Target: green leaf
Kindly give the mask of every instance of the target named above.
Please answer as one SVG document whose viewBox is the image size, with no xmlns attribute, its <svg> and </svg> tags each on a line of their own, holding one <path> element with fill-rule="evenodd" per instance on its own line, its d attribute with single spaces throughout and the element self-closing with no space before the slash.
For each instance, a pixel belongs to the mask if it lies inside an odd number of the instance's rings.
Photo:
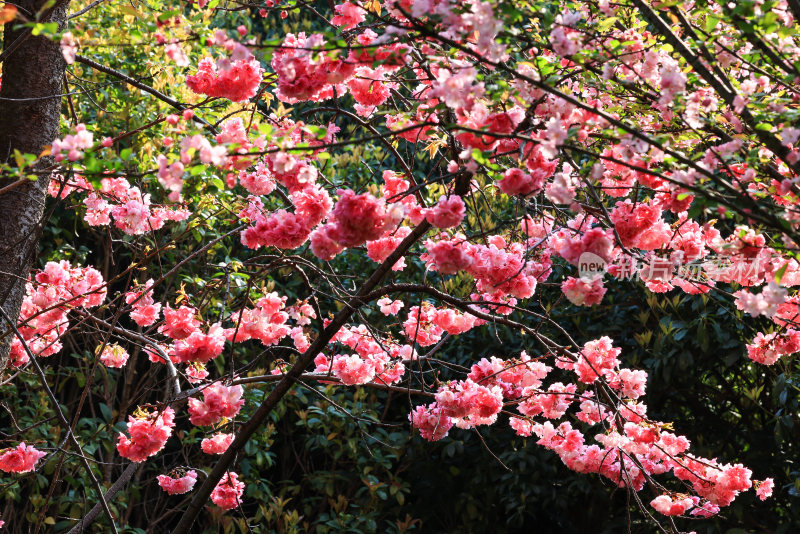
<svg viewBox="0 0 800 534">
<path fill-rule="evenodd" d="M 775 274 L 774 279 L 776 284 L 780 284 L 781 280 L 785 273 L 787 269 L 789 263 L 787 261 Z"/>
<path fill-rule="evenodd" d="M 720 21 L 720 19 L 710 14 L 706 16 L 706 22 L 705 24 L 706 32 L 711 33 L 716 27 Z"/>
<path fill-rule="evenodd" d="M 225 190 L 225 186 L 224 182 L 219 178 L 217 177 L 211 177 L 209 180 L 210 183 L 215 186 L 218 190 L 223 191 Z"/>
<path fill-rule="evenodd" d="M 50 22 L 46 23 L 35 23 L 30 26 L 32 27 L 31 34 L 34 36 L 43 35 L 49 37 L 55 37 L 58 32 L 58 24 L 55 22 Z"/>
<path fill-rule="evenodd" d="M 171 10 L 163 13 L 158 16 L 158 20 L 161 22 L 165 22 L 168 20 L 181 13 L 181 11 L 177 10 Z"/>
<path fill-rule="evenodd" d="M 107 423 L 110 423 L 113 417 L 113 414 L 111 409 L 104 403 L 99 403 L 99 407 L 104 419 Z"/>
</svg>

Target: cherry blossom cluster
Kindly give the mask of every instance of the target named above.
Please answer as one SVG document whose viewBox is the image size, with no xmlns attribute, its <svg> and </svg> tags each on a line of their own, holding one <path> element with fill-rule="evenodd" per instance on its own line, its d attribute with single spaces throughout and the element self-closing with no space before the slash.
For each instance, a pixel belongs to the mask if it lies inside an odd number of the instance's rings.
<svg viewBox="0 0 800 534">
<path fill-rule="evenodd" d="M 344 327 L 333 337 L 332 342 L 336 342 L 354 352 L 354 354 L 336 354 L 330 357 L 320 353 L 314 360 L 315 372 L 333 375 L 346 385 L 358 385 L 373 382 L 377 384 L 391 384 L 399 382 L 405 374 L 406 368 L 403 362 L 414 359 L 416 355 L 412 346 L 398 343 L 388 338 L 382 339 L 373 337 L 366 325 Z"/>
<path fill-rule="evenodd" d="M 53 154 L 56 161 L 62 161 L 66 159 L 73 162 L 82 158 L 85 150 L 92 148 L 94 143 L 92 132 L 86 129 L 86 125 L 82 123 L 75 126 L 75 133 L 66 135 L 63 139 L 55 139 L 52 144 L 51 153 Z"/>
<path fill-rule="evenodd" d="M 243 495 L 245 486 L 244 483 L 238 480 L 238 475 L 233 472 L 228 472 L 223 476 L 215 487 L 211 494 L 211 501 L 224 510 L 234 509 L 241 504 L 241 496 Z"/>
<path fill-rule="evenodd" d="M 37 462 L 47 454 L 39 450 L 22 442 L 16 447 L 0 451 L 0 470 L 11 473 L 22 473 L 34 470 Z"/>
<path fill-rule="evenodd" d="M 575 374 L 576 383 L 553 382 L 545 388 L 543 382 L 554 368 L 523 353 L 517 358 L 505 360 L 494 357 L 475 363 L 465 380 L 440 384 L 433 403 L 415 408 L 408 418 L 424 438 L 434 441 L 444 438 L 453 426 L 464 428 L 494 423 L 505 406 L 516 405 L 517 414 L 509 413 L 510 426 L 521 436 L 537 436 L 538 444 L 557 453 L 569 468 L 582 473 L 598 473 L 622 487 L 640 491 L 649 481 L 663 488 L 653 477 L 670 472 L 693 489 L 693 495 L 674 493 L 667 490 L 651 502 L 652 507 L 664 515 L 692 515 L 704 517 L 716 514 L 721 507 L 727 506 L 742 492 L 756 486 L 760 497 L 765 498 L 771 493 L 771 479 L 761 482 L 751 480 L 752 472 L 740 464 L 720 464 L 716 460 L 697 457 L 688 452 L 690 441 L 686 438 L 669 432 L 671 425 L 649 419 L 646 414 L 647 407 L 637 400 L 644 394 L 647 372 L 620 368 L 620 349 L 613 347 L 611 339 L 604 337 L 585 344 L 577 355 L 556 355 L 554 361 L 556 367 Z M 595 435 L 596 444 L 586 445 L 586 434 L 567 421 L 556 424 L 574 404 L 578 404 L 577 418 L 589 427 L 602 424 L 604 431 Z M 581 384 L 596 386 L 595 390 L 582 388 Z"/>
<path fill-rule="evenodd" d="M 196 483 L 197 475 L 196 471 L 190 470 L 183 475 L 174 477 L 166 475 L 158 475 L 157 479 L 159 486 L 163 488 L 164 491 L 171 495 L 185 494 L 191 491 Z"/>
<path fill-rule="evenodd" d="M 12 340 L 10 359 L 12 365 L 20 367 L 28 363 L 29 359 L 25 346 L 36 356 L 45 357 L 58 353 L 62 348 L 60 338 L 68 330 L 70 322 L 68 316 L 70 309 L 95 307 L 103 303 L 106 297 L 106 286 L 101 274 L 92 267 L 73 267 L 70 262 L 63 260 L 59 262 L 48 262 L 43 270 L 35 275 L 26 285 L 26 294 L 23 301 L 18 324 L 18 329 L 23 339 L 16 337 Z"/>
<path fill-rule="evenodd" d="M 341 97 L 350 92 L 355 100 L 355 111 L 361 115 L 369 115 L 387 100 L 391 89 L 397 85 L 387 79 L 387 75 L 404 65 L 407 48 L 400 44 L 370 47 L 378 35 L 368 29 L 355 36 L 361 48 L 358 52 L 352 51 L 346 56 L 341 52 L 330 48 L 321 34 L 288 34 L 281 47 L 273 56 L 271 65 L 278 78 L 277 97 L 284 102 L 293 103 L 304 101 L 320 102 L 335 97 Z M 363 20 L 363 9 L 350 3 L 335 6 L 339 14 L 331 23 L 348 27 L 354 26 Z"/>
<path fill-rule="evenodd" d="M 121 432 L 118 437 L 117 450 L 121 456 L 135 462 L 142 462 L 162 450 L 172 433 L 175 426 L 175 412 L 171 407 L 167 407 L 160 411 L 154 411 L 150 412 L 140 409 L 133 415 L 129 416 L 128 423 L 128 430 L 130 437 Z"/>
<path fill-rule="evenodd" d="M 747 348 L 749 359 L 768 366 L 800 350 L 800 331 L 794 328 L 800 309 L 800 263 L 792 257 L 789 236 L 774 240 L 759 229 L 759 205 L 767 205 L 795 231 L 800 221 L 793 209 L 800 201 L 792 166 L 800 160 L 800 129 L 781 123 L 771 150 L 727 134 L 723 142 L 687 140 L 647 144 L 641 136 L 668 132 L 677 124 L 700 130 L 713 120 L 738 135 L 747 132 L 748 107 L 767 94 L 793 90 L 758 72 L 730 50 L 729 36 L 715 36 L 713 53 L 735 79 L 732 102 L 698 81 L 698 66 L 682 61 L 645 27 L 596 27 L 622 7 L 605 0 L 555 13 L 546 49 L 527 46 L 510 55 L 502 15 L 491 3 L 448 0 L 388 0 L 382 4 L 393 21 L 384 27 L 365 24 L 378 6 L 354 0 L 334 5 L 331 20 L 352 46 L 344 49 L 322 34 L 288 34 L 272 52 L 270 77 L 248 48 L 219 29 L 206 44 L 224 49 L 224 57 L 201 59 L 185 85 L 196 94 L 243 103 L 269 91 L 283 104 L 331 101 L 356 124 L 386 126 L 388 145 L 426 143 L 431 156 L 442 151 L 441 180 L 421 181 L 418 172 L 383 170 L 382 183 L 367 188 L 323 176 L 339 129 L 333 122 L 321 128 L 291 119 L 285 107 L 255 121 L 237 106 L 212 135 L 196 133 L 194 109 L 165 117 L 155 176 L 172 203 L 182 202 L 192 164 L 211 166 L 224 173 L 225 202 L 234 198 L 233 221 L 244 226 L 238 238 L 247 249 L 292 251 L 307 245 L 317 266 L 359 246 L 373 262 L 383 263 L 424 224 L 434 228 L 390 268 L 443 282 L 472 279 L 468 304 L 456 306 L 382 298 L 375 303 L 398 338 L 361 324 L 343 326 L 314 359 L 314 371 L 323 383 L 389 385 L 402 381 L 418 347 L 429 347 L 488 323 L 481 317 L 512 314 L 546 282 L 558 287 L 572 306 L 597 306 L 608 292 L 606 279 L 626 280 L 633 270 L 648 291 L 660 294 L 676 289 L 691 295 L 707 293 L 725 284 L 737 284 L 732 300 L 739 311 L 773 321 L 775 328 L 757 334 Z M 464 378 L 436 384 L 433 403 L 413 409 L 408 419 L 426 440 L 439 441 L 452 429 L 494 424 L 503 416 L 518 435 L 534 438 L 576 472 L 599 474 L 620 487 L 639 490 L 650 482 L 661 492 L 649 505 L 665 516 L 710 516 L 752 487 L 763 500 L 772 493 L 773 480 L 753 480 L 749 468 L 692 455 L 688 438 L 672 433 L 672 424 L 651 420 L 642 402 L 648 374 L 621 366 L 620 351 L 605 337 L 587 343 L 576 352 L 480 360 Z M 173 363 L 200 392 L 188 400 L 189 422 L 214 431 L 200 443 L 203 453 L 218 455 L 230 448 L 234 434 L 217 432 L 245 406 L 243 386 L 210 377 L 205 366 L 235 344 L 256 340 L 265 347 L 291 343 L 301 355 L 311 347 L 312 318 L 330 325 L 307 301 L 287 306 L 288 297 L 263 291 L 229 314 L 211 315 L 180 300 L 173 306 L 156 301 L 152 278 L 123 295 L 130 319 L 159 342 L 145 349 L 153 363 Z M 39 357 L 59 352 L 70 308 L 99 306 L 105 299 L 104 281 L 97 270 L 50 262 L 29 284 L 11 357 L 17 367 L 28 361 L 23 342 Z M 96 188 L 80 174 L 52 178 L 48 192 L 63 199 L 75 191 L 87 192 L 85 222 L 139 237 L 191 216 L 187 207 L 154 205 L 144 185 L 107 174 Z M 170 407 L 133 414 L 116 447 L 123 456 L 139 463 L 161 451 L 174 429 L 175 412 Z M 723 222 L 695 218 L 696 194 L 713 181 L 752 200 L 751 218 L 731 231 L 725 207 L 716 210 Z M 621 115 L 615 93 L 580 81 L 582 72 L 592 72 L 602 83 L 641 87 L 650 107 L 637 118 L 642 134 L 609 136 Z M 51 146 L 56 161 L 78 162 L 94 145 L 93 134 L 82 124 Z M 231 471 L 220 480 L 210 498 L 224 510 L 238 507 L 245 487 Z M 0 470 L 30 471 L 42 453 L 23 444 L 0 455 Z M 198 473 L 191 469 L 157 477 L 159 485 L 171 495 L 192 491 Z M 477 195 L 514 209 L 513 219 L 484 228 Z M 99 362 L 120 369 L 129 359 L 124 346 L 112 342 L 98 347 Z M 158 32 L 156 41 L 179 67 L 191 63 L 177 40 Z M 680 272 L 713 256 L 727 265 L 686 278 Z M 78 41 L 67 32 L 61 36 L 61 51 L 68 62 L 74 60 Z M 671 473 L 687 493 L 667 490 L 655 477 Z M 800 52 L 788 38 L 780 42 L 780 51 L 798 60 Z M 501 100 L 494 96 L 498 73 L 510 73 Z M 543 91 L 543 72 L 558 71 L 558 85 Z M 740 161 L 754 152 L 767 165 L 763 168 Z M 779 22 L 790 25 L 791 13 L 779 2 Z M 591 163 L 574 160 L 588 149 L 598 149 Z M 587 261 L 603 268 L 589 276 L 581 272 Z M 450 181 L 470 183 L 459 195 Z M 280 361 L 271 373 L 283 374 L 289 364 Z M 564 280 L 549 280 L 563 267 Z M 586 439 L 598 424 L 593 444 Z"/>
<path fill-rule="evenodd" d="M 138 235 L 157 230 L 163 228 L 167 221 L 183 221 L 189 217 L 190 212 L 184 208 L 167 206 L 156 206 L 151 203 L 150 194 L 143 194 L 139 188 L 131 185 L 126 178 L 103 178 L 99 189 L 88 186 L 89 193 L 83 202 L 87 209 L 84 219 L 90 226 L 103 226 L 111 224 L 113 218 L 115 227 L 130 235 Z"/>
<path fill-rule="evenodd" d="M 224 31 L 218 30 L 215 34 L 215 44 L 223 47 L 229 52 L 231 56 L 219 58 L 215 63 L 213 58 L 207 57 L 200 61 L 197 73 L 186 77 L 186 84 L 192 91 L 212 97 L 225 98 L 234 102 L 241 102 L 249 100 L 256 95 L 264 70 L 246 46 L 227 38 Z"/>
<path fill-rule="evenodd" d="M 202 389 L 203 401 L 190 397 L 188 409 L 191 423 L 198 426 L 209 426 L 217 424 L 224 418 L 230 419 L 236 416 L 244 403 L 242 386 L 225 386 L 219 383 L 214 383 Z"/>
</svg>

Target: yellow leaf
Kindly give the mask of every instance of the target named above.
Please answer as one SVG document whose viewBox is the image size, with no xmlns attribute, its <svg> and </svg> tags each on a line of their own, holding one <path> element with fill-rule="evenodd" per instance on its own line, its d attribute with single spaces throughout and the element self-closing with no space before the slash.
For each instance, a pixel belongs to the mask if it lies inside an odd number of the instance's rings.
<svg viewBox="0 0 800 534">
<path fill-rule="evenodd" d="M 429 152 L 430 157 L 433 158 L 438 151 L 439 148 L 446 146 L 445 141 L 441 140 L 434 140 L 428 145 L 424 148 Z"/>
<path fill-rule="evenodd" d="M 20 167 L 24 167 L 25 165 L 25 159 L 20 151 L 16 149 L 14 149 L 14 158 L 17 166 Z"/>
<path fill-rule="evenodd" d="M 381 4 L 379 0 L 368 0 L 364 5 L 365 9 L 378 15 L 382 14 L 381 13 Z"/>
</svg>

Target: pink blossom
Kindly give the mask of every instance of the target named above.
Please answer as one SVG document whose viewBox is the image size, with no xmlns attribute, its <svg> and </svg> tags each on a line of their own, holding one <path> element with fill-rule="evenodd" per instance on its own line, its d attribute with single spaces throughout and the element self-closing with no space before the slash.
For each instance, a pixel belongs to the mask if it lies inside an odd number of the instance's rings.
<svg viewBox="0 0 800 534">
<path fill-rule="evenodd" d="M 787 329 L 786 331 L 779 333 L 778 332 L 765 335 L 759 331 L 755 337 L 752 343 L 747 345 L 748 357 L 755 362 L 767 365 L 772 365 L 777 362 L 781 356 L 793 354 L 800 351 L 800 331 L 792 329 Z"/>
<path fill-rule="evenodd" d="M 436 78 L 431 87 L 430 97 L 439 99 L 452 109 L 462 108 L 468 111 L 475 104 L 476 100 L 482 97 L 485 92 L 484 83 L 476 81 L 477 71 L 471 64 L 456 60 L 450 60 L 451 69 L 440 69 L 436 74 Z"/>
<path fill-rule="evenodd" d="M 278 76 L 278 88 L 276 95 L 282 102 L 293 103 L 306 100 L 321 101 L 332 97 L 334 93 L 333 86 L 337 86 L 336 93 L 340 96 L 345 95 L 346 87 L 342 85 L 353 75 L 356 66 L 352 63 L 314 50 L 326 47 L 322 34 L 313 34 L 307 37 L 303 32 L 296 36 L 288 33 L 281 47 L 274 52 L 271 65 Z"/>
<path fill-rule="evenodd" d="M 171 495 L 184 494 L 192 490 L 196 482 L 197 474 L 195 470 L 189 470 L 185 475 L 176 478 L 166 475 L 158 475 L 157 478 L 159 484 L 165 492 Z"/>
<path fill-rule="evenodd" d="M 225 452 L 232 442 L 234 438 L 233 434 L 216 433 L 212 437 L 203 439 L 201 443 L 201 448 L 204 453 L 209 454 L 221 454 Z"/>
<path fill-rule="evenodd" d="M 323 260 L 328 261 L 332 259 L 344 249 L 333 237 L 335 229 L 334 225 L 326 224 L 315 229 L 310 236 L 310 243 L 311 249 L 314 255 Z"/>
<path fill-rule="evenodd" d="M 619 254 L 619 250 L 614 247 L 614 235 L 612 230 L 596 227 L 585 229 L 582 233 L 570 231 L 572 229 L 562 229 L 554 233 L 549 240 L 549 244 L 557 254 L 573 265 L 578 265 L 583 254 L 590 253 L 609 263 Z"/>
<path fill-rule="evenodd" d="M 581 278 L 568 277 L 561 285 L 562 291 L 569 301 L 576 305 L 583 306 L 593 306 L 600 303 L 606 291 L 601 278 L 588 281 Z"/>
<path fill-rule="evenodd" d="M 188 57 L 184 51 L 177 42 L 171 42 L 166 44 L 164 48 L 164 52 L 168 58 L 175 62 L 176 65 L 182 67 L 188 66 L 190 63 Z"/>
<path fill-rule="evenodd" d="M 185 372 L 187 380 L 192 384 L 196 384 L 201 382 L 206 379 L 209 375 L 208 371 L 203 363 L 194 362 L 190 362 L 185 368 Z"/>
<path fill-rule="evenodd" d="M 580 13 L 571 12 L 566 10 L 555 17 L 555 24 L 550 34 L 550 41 L 555 52 L 562 57 L 566 57 L 574 55 L 580 50 L 581 40 L 581 33 L 573 29 L 581 17 Z"/>
<path fill-rule="evenodd" d="M 643 370 L 634 370 L 622 368 L 616 377 L 609 382 L 611 386 L 621 390 L 622 396 L 632 399 L 636 399 L 644 395 L 647 379 L 647 372 Z"/>
<path fill-rule="evenodd" d="M 744 290 L 739 290 L 734 293 L 736 307 L 752 316 L 764 315 L 768 317 L 774 316 L 777 312 L 780 306 L 786 302 L 788 296 L 788 292 L 785 288 L 779 287 L 775 282 L 771 282 L 758 294 L 754 294 Z"/>
<path fill-rule="evenodd" d="M 80 191 L 92 191 L 93 187 L 83 176 L 76 174 L 70 179 L 66 179 L 61 175 L 54 174 L 51 178 L 48 188 L 48 195 L 55 197 L 60 194 L 59 198 L 65 198 L 76 189 Z"/>
<path fill-rule="evenodd" d="M 428 252 L 421 257 L 428 265 L 428 267 L 443 274 L 454 274 L 461 270 L 468 269 L 474 261 L 473 257 L 470 254 L 470 245 L 463 234 L 457 234 L 451 239 L 445 239 L 447 234 L 442 234 L 439 241 L 435 241 L 429 240 L 425 242 L 425 246 Z"/>
<path fill-rule="evenodd" d="M 538 193 L 544 186 L 546 176 L 541 173 L 533 172 L 532 174 L 528 174 L 518 168 L 513 168 L 508 170 L 504 173 L 504 177 L 498 184 L 501 190 L 505 193 L 511 196 L 519 195 L 523 197 Z"/>
<path fill-rule="evenodd" d="M 219 324 L 214 324 L 209 328 L 207 333 L 203 333 L 199 330 L 195 330 L 185 338 L 177 341 L 176 342 L 170 354 L 174 361 L 183 363 L 192 362 L 206 363 L 215 358 L 221 354 L 226 340 L 224 331 Z"/>
<path fill-rule="evenodd" d="M 546 198 L 557 204 L 570 204 L 574 201 L 576 193 L 576 182 L 568 172 L 561 172 L 555 174 L 552 181 L 545 186 L 545 194 Z"/>
<path fill-rule="evenodd" d="M 390 97 L 390 85 L 384 82 L 384 71 L 381 69 L 376 70 L 366 67 L 359 67 L 356 71 L 355 75 L 347 82 L 347 86 L 357 103 L 369 110 L 361 115 L 369 115 L 374 108 L 384 103 Z"/>
<path fill-rule="evenodd" d="M 369 383 L 375 376 L 375 365 L 371 362 L 363 359 L 357 355 L 339 355 L 334 357 L 332 370 L 334 375 L 341 380 L 344 385 L 355 385 Z"/>
<path fill-rule="evenodd" d="M 473 260 L 467 271 L 476 279 L 478 292 L 499 293 L 522 299 L 531 297 L 535 291 L 539 278 L 549 271 L 549 257 L 542 259 L 542 263 L 525 258 L 526 248 L 523 243 L 515 243 L 507 244 L 503 236 L 490 236 L 487 240 L 490 245 L 472 245 L 469 249 L 469 254 Z"/>
<path fill-rule="evenodd" d="M 466 208 L 464 203 L 460 196 L 456 195 L 450 195 L 449 197 L 442 195 L 435 206 L 427 210 L 426 219 L 434 226 L 441 229 L 451 228 L 459 225 L 464 218 L 466 212 Z"/>
<path fill-rule="evenodd" d="M 376 262 L 381 263 L 386 260 L 402 241 L 406 237 L 411 233 L 411 228 L 407 227 L 401 227 L 392 233 L 388 233 L 382 237 L 376 240 L 367 242 L 367 254 L 370 259 Z M 401 258 L 394 263 L 391 270 L 398 271 L 405 268 L 405 258 Z"/>
<path fill-rule="evenodd" d="M 233 509 L 241 504 L 241 498 L 244 492 L 245 487 L 244 483 L 238 481 L 238 475 L 233 472 L 226 472 L 217 484 L 211 494 L 211 499 L 216 505 L 225 510 Z"/>
<path fill-rule="evenodd" d="M 437 309 L 433 315 L 432 320 L 435 325 L 452 335 L 456 335 L 468 331 L 479 324 L 480 319 L 469 313 L 461 313 L 452 309 Z"/>
<path fill-rule="evenodd" d="M 333 203 L 326 190 L 307 182 L 302 188 L 295 189 L 291 194 L 291 199 L 294 206 L 296 214 L 307 228 L 313 228 L 327 217 L 333 207 Z"/>
<path fill-rule="evenodd" d="M 161 309 L 161 304 L 155 302 L 153 298 L 152 287 L 154 283 L 152 279 L 148 279 L 144 285 L 144 289 L 131 291 L 125 293 L 125 302 L 132 305 L 131 317 L 137 325 L 144 327 L 154 324 L 158 319 Z"/>
<path fill-rule="evenodd" d="M 223 417 L 230 419 L 236 416 L 245 401 L 241 398 L 244 392 L 242 386 L 238 385 L 227 387 L 217 382 L 203 389 L 203 401 L 191 397 L 188 402 L 189 404 L 190 422 L 197 426 L 209 426 L 218 423 Z"/>
<path fill-rule="evenodd" d="M 338 190 L 340 197 L 335 205 L 328 223 L 330 227 L 327 233 L 328 237 L 343 247 L 351 248 L 379 238 L 386 231 L 396 226 L 399 221 L 394 210 L 388 209 L 384 201 L 376 198 L 368 193 L 357 195 L 351 190 Z"/>
<path fill-rule="evenodd" d="M 651 506 L 660 513 L 667 516 L 673 516 L 682 515 L 690 508 L 694 506 L 693 500 L 687 496 L 679 497 L 681 496 L 672 497 L 668 495 L 660 495 L 650 502 Z"/>
<path fill-rule="evenodd" d="M 464 381 L 454 382 L 440 387 L 435 397 L 437 406 L 443 410 L 448 416 L 454 419 L 465 419 L 472 425 L 493 423 L 503 404 L 502 389 L 498 386 L 489 387 L 477 384 L 468 379 Z"/>
<path fill-rule="evenodd" d="M 35 464 L 47 454 L 38 450 L 31 446 L 27 446 L 23 441 L 15 448 L 5 449 L 0 455 L 0 470 L 12 473 L 21 473 L 31 471 L 35 468 Z"/>
<path fill-rule="evenodd" d="M 686 76 L 682 71 L 678 62 L 668 57 L 661 57 L 662 66 L 659 72 L 661 85 L 661 97 L 659 101 L 662 104 L 668 104 L 672 102 L 675 94 L 684 90 L 686 83 Z"/>
<path fill-rule="evenodd" d="M 281 297 L 274 292 L 266 295 L 257 302 L 255 309 L 243 309 L 240 316 L 234 316 L 235 327 L 228 330 L 226 334 L 229 340 L 233 342 L 242 342 L 251 339 L 257 339 L 266 346 L 275 345 L 282 339 L 290 334 L 291 330 L 287 323 L 290 315 L 284 310 L 286 297 Z"/>
<path fill-rule="evenodd" d="M 549 386 L 546 393 L 537 393 L 537 388 L 532 387 L 524 389 L 523 395 L 526 399 L 517 406 L 521 414 L 533 417 L 539 415 L 551 419 L 557 419 L 563 416 L 574 400 L 575 394 L 577 388 L 575 384 L 569 384 L 565 385 L 559 381 Z"/>
<path fill-rule="evenodd" d="M 449 430 L 453 425 L 452 421 L 436 403 L 432 403 L 426 407 L 422 406 L 417 406 L 409 415 L 409 419 L 411 426 L 419 430 L 421 436 L 430 441 L 438 441 L 447 435 Z"/>
<path fill-rule="evenodd" d="M 343 30 L 351 30 L 357 25 L 365 20 L 364 10 L 360 7 L 350 2 L 345 2 L 334 7 L 336 14 L 330 21 L 334 26 L 341 26 Z"/>
<path fill-rule="evenodd" d="M 618 357 L 622 349 L 612 347 L 612 341 L 608 336 L 604 336 L 599 339 L 592 341 L 586 343 L 580 353 L 580 356 L 574 366 L 574 370 L 578 376 L 580 381 L 586 383 L 592 383 L 606 371 L 610 370 L 619 364 Z"/>
<path fill-rule="evenodd" d="M 209 96 L 226 98 L 234 102 L 244 102 L 255 96 L 261 81 L 263 70 L 257 60 L 251 56 L 233 61 L 227 60 L 220 60 L 215 63 L 212 58 L 208 57 L 200 61 L 198 71 L 195 75 L 188 76 L 185 83 L 192 91 Z"/>
<path fill-rule="evenodd" d="M 403 301 L 397 300 L 392 300 L 385 297 L 377 300 L 377 304 L 380 308 L 382 314 L 389 316 L 393 316 L 397 314 L 404 305 Z"/>
<path fill-rule="evenodd" d="M 510 417 L 509 422 L 510 426 L 514 429 L 517 435 L 524 437 L 530 437 L 533 433 L 533 424 L 526 419 L 519 417 Z"/>
<path fill-rule="evenodd" d="M 657 206 L 645 203 L 638 203 L 634 206 L 628 199 L 624 202 L 618 202 L 615 207 L 610 213 L 610 217 L 614 224 L 622 245 L 626 247 L 637 246 L 640 237 L 644 232 L 652 227 L 661 220 L 661 209 Z"/>
<path fill-rule="evenodd" d="M 129 355 L 124 348 L 116 344 L 110 344 L 105 346 L 99 358 L 101 362 L 108 367 L 120 368 L 124 367 L 127 362 Z"/>
<path fill-rule="evenodd" d="M 774 482 L 772 478 L 768 478 L 763 481 L 757 483 L 756 492 L 760 500 L 763 501 L 770 497 L 773 493 L 774 486 Z"/>
<path fill-rule="evenodd" d="M 158 329 L 159 333 L 163 334 L 175 340 L 182 340 L 198 330 L 201 324 L 196 318 L 197 311 L 193 307 L 181 306 L 176 310 L 168 306 L 164 310 L 165 323 Z"/>
<path fill-rule="evenodd" d="M 174 419 L 175 413 L 171 407 L 167 407 L 161 412 L 147 412 L 139 409 L 133 416 L 129 416 L 128 425 L 129 438 L 120 432 L 118 439 L 117 449 L 121 456 L 129 459 L 134 462 L 142 462 L 147 458 L 156 454 L 162 449 L 170 436 L 175 425 Z"/>
<path fill-rule="evenodd" d="M 65 61 L 68 65 L 74 63 L 77 51 L 77 42 L 71 32 L 64 32 L 61 37 L 60 44 L 61 51 Z"/>
<path fill-rule="evenodd" d="M 294 213 L 281 209 L 264 217 L 258 217 L 255 225 L 244 230 L 241 235 L 242 244 L 253 249 L 258 249 L 263 246 L 273 246 L 284 249 L 294 249 L 303 244 L 309 238 L 310 230 L 306 225 L 304 220 Z"/>
<path fill-rule="evenodd" d="M 247 191 L 254 195 L 266 195 L 272 192 L 276 187 L 272 174 L 266 166 L 263 161 L 259 161 L 255 171 L 249 173 L 243 170 L 239 172 L 239 182 Z"/>
<path fill-rule="evenodd" d="M 93 134 L 87 130 L 85 124 L 79 123 L 75 128 L 75 134 L 70 134 L 61 139 L 57 139 L 53 141 L 51 149 L 56 161 L 62 161 L 65 157 L 64 153 L 66 152 L 66 156 L 69 161 L 75 161 L 79 159 L 83 156 L 83 151 L 93 146 Z"/>
<path fill-rule="evenodd" d="M 416 306 L 410 308 L 407 319 L 403 324 L 404 333 L 409 340 L 418 344 L 423 347 L 433 345 L 441 340 L 444 329 L 437 325 L 435 321 L 436 317 L 436 309 L 426 302 L 422 307 Z"/>
</svg>

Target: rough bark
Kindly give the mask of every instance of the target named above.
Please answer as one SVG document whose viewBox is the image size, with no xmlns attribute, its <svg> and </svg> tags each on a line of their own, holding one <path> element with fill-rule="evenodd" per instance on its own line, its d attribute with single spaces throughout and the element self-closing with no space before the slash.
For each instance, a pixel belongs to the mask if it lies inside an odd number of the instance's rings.
<svg viewBox="0 0 800 534">
<path fill-rule="evenodd" d="M 0 162 L 13 161 L 14 150 L 37 155 L 57 137 L 65 63 L 61 53 L 59 43 L 42 36 L 31 36 L 28 28 L 14 28 L 19 22 L 13 21 L 4 26 L 2 84 L 0 88 Z M 49 178 L 48 173 L 41 173 L 37 181 L 30 181 L 0 193 L 0 304 L 11 318 L 17 320 L 25 291 L 25 281 L 35 257 Z M 60 29 L 65 25 L 68 0 L 57 0 L 56 4 L 44 13 L 40 22 L 58 22 Z M 0 372 L 6 366 L 13 336 L 4 323 L 0 328 Z M 31 21 L 41 9 L 46 0 L 23 0 L 16 3 L 20 13 Z M 17 181 L 20 177 L 0 174 L 0 190 Z M 52 158 L 43 158 L 34 170 L 41 171 L 52 164 Z"/>
</svg>

